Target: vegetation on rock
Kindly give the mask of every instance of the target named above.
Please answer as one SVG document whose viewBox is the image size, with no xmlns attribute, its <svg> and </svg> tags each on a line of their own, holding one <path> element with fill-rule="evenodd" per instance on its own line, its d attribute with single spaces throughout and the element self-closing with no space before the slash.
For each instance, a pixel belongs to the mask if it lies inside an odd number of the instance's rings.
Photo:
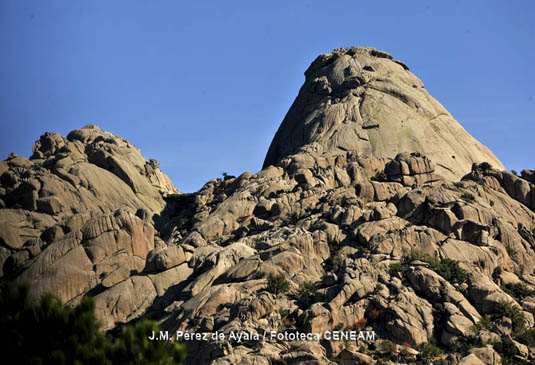
<svg viewBox="0 0 535 365">
<path fill-rule="evenodd" d="M 289 282 L 283 274 L 279 274 L 279 275 L 270 276 L 268 279 L 268 285 L 267 290 L 272 293 L 276 295 L 280 294 L 284 294 L 288 291 L 290 287 L 290 283 Z"/>
<path fill-rule="evenodd" d="M 4 282 L 0 286 L 0 316 L 1 338 L 4 348 L 3 356 L 8 359 L 16 359 L 19 364 L 145 364 L 162 365 L 181 364 L 185 355 L 185 348 L 181 345 L 169 343 L 165 341 L 152 341 L 148 338 L 153 332 L 160 333 L 156 322 L 143 321 L 131 326 L 125 326 L 115 339 L 101 333 L 94 312 L 94 301 L 89 297 L 84 297 L 81 302 L 72 308 L 63 306 L 59 299 L 50 294 L 44 294 L 35 305 L 29 302 L 27 286 Z"/>
<path fill-rule="evenodd" d="M 475 198 L 473 194 L 471 193 L 465 193 L 461 194 L 461 199 L 462 199 L 468 202 L 472 202 L 475 201 Z"/>
</svg>

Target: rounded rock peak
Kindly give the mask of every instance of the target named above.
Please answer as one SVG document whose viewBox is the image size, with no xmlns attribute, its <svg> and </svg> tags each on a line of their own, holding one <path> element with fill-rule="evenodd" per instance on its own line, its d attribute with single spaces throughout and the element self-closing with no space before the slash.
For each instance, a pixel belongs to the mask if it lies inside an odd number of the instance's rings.
<svg viewBox="0 0 535 365">
<path fill-rule="evenodd" d="M 102 130 L 98 125 L 90 123 L 80 129 L 90 129 L 99 131 L 103 131 Z"/>
<path fill-rule="evenodd" d="M 89 124 L 81 128 L 72 131 L 67 135 L 67 139 L 71 141 L 78 140 L 85 144 L 90 144 L 96 141 L 103 140 L 115 140 L 119 142 L 129 143 L 122 138 L 117 136 L 110 132 L 103 130 L 98 126 L 94 124 Z"/>
<path fill-rule="evenodd" d="M 317 152 L 334 152 L 355 151 L 360 154 L 378 157 L 394 158 L 400 152 L 419 152 L 429 157 L 437 165 L 437 172 L 449 180 L 457 180 L 470 171 L 474 162 L 489 162 L 493 167 L 503 169 L 503 165 L 487 148 L 468 133 L 437 100 L 427 92 L 422 81 L 415 76 L 403 62 L 396 60 L 388 53 L 369 47 L 337 48 L 315 59 L 305 73 L 305 81 L 272 141 L 264 162 L 264 167 L 277 164 L 286 156 L 314 147 Z"/>
</svg>

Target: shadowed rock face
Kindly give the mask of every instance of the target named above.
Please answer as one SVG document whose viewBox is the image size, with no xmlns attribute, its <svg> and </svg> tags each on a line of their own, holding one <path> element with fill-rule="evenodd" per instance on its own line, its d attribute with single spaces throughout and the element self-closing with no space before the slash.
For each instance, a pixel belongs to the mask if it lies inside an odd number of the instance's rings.
<svg viewBox="0 0 535 365">
<path fill-rule="evenodd" d="M 457 180 L 470 171 L 473 162 L 489 162 L 494 168 L 503 169 L 501 162 L 483 145 L 466 132 L 445 108 L 427 92 L 422 82 L 401 62 L 394 60 L 389 54 L 370 48 L 344 48 L 318 57 L 305 73 L 306 80 L 275 136 L 265 159 L 264 166 L 275 165 L 283 158 L 304 148 L 318 152 L 355 151 L 362 155 L 392 158 L 399 152 L 420 152 L 430 158 L 437 166 L 437 172 L 449 180 Z"/>
</svg>

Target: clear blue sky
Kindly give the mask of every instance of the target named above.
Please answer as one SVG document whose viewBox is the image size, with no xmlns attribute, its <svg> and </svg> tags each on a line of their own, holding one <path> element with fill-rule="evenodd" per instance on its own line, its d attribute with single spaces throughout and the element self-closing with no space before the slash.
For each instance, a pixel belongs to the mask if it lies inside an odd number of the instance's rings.
<svg viewBox="0 0 535 365">
<path fill-rule="evenodd" d="M 91 122 L 127 139 L 141 149 L 146 158 L 156 158 L 178 188 L 186 192 L 198 190 L 208 179 L 220 176 L 222 171 L 237 175 L 245 171 L 258 172 L 273 136 L 304 80 L 303 72 L 316 56 L 341 46 L 372 46 L 386 51 L 408 64 L 412 72 L 423 80 L 428 90 L 477 138 L 487 145 L 509 169 L 534 168 L 535 92 L 534 1 L 281 1 L 51 1 L 0 0 L 0 116 L 2 125 L 0 158 L 5 159 L 10 151 L 29 157 L 32 143 L 46 130 L 64 134 Z"/>
</svg>

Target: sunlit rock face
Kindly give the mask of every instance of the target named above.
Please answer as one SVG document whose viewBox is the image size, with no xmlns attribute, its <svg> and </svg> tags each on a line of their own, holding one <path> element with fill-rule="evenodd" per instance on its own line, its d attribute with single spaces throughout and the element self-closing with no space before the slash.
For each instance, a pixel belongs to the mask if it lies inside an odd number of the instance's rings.
<svg viewBox="0 0 535 365">
<path fill-rule="evenodd" d="M 470 135 L 437 100 L 427 92 L 422 81 L 410 72 L 408 67 L 385 52 L 370 47 L 337 49 L 331 53 L 318 56 L 305 73 L 306 80 L 275 136 L 265 159 L 264 166 L 275 165 L 283 158 L 304 148 L 318 152 L 355 151 L 362 155 L 392 158 L 399 152 L 421 152 L 436 164 L 437 172 L 449 180 L 457 180 L 470 171 L 473 162 L 489 162 L 494 168 L 503 169 L 502 163 L 482 144 Z"/>
</svg>

